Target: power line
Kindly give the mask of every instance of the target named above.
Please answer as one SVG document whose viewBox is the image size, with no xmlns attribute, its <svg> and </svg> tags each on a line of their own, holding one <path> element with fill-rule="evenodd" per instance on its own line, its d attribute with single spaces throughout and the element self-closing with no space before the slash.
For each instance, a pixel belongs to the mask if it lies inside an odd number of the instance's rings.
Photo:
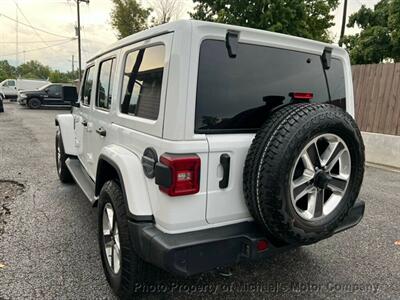
<svg viewBox="0 0 400 300">
<path fill-rule="evenodd" d="M 53 45 L 32 49 L 30 49 L 16 53 L 12 53 L 1 55 L 2 57 L 7 56 L 12 56 L 17 54 L 21 54 L 25 53 L 30 52 L 41 50 L 42 50 L 58 46 L 68 43 L 76 39 L 77 38 L 73 38 L 69 40 L 64 42 Z"/>
<path fill-rule="evenodd" d="M 0 17 L 3 17 L 17 23 L 37 30 L 45 33 L 48 34 L 55 36 L 61 37 L 64 38 L 69 39 L 72 37 L 68 37 L 63 35 L 57 34 L 41 29 L 25 23 L 19 21 L 3 14 L 0 14 Z"/>
<path fill-rule="evenodd" d="M 43 39 L 35 28 L 36 27 L 33 27 L 28 18 L 27 18 L 18 4 L 16 0 L 13 0 L 18 10 L 22 15 L 27 22 L 34 31 L 37 36 L 45 45 L 49 46 Z"/>
<path fill-rule="evenodd" d="M 27 44 L 40 43 L 47 42 L 45 43 L 60 42 L 70 40 L 71 38 L 65 38 L 65 39 L 48 40 L 42 41 L 20 41 L 17 43 L 21 44 Z M 0 44 L 13 44 L 17 42 L 14 41 L 9 41 L 5 42 L 0 42 Z M 72 38 L 72 39 L 74 39 L 76 38 Z"/>
</svg>

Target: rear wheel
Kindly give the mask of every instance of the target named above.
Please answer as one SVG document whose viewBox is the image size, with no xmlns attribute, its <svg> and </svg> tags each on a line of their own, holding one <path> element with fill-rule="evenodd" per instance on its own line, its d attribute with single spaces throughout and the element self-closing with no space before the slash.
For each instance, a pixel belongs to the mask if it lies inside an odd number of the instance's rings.
<svg viewBox="0 0 400 300">
<path fill-rule="evenodd" d="M 248 207 L 253 216 L 265 229 L 270 238 L 277 243 L 304 244 L 311 243 L 329 236 L 338 227 L 354 204 L 359 192 L 364 172 L 364 147 L 360 133 L 352 117 L 338 107 L 325 104 L 314 105 L 310 104 L 300 104 L 286 107 L 275 113 L 270 117 L 256 135 L 249 150 L 244 169 L 244 191 Z"/>
<path fill-rule="evenodd" d="M 36 98 L 32 98 L 28 100 L 28 107 L 31 109 L 37 109 L 41 107 L 41 103 L 40 99 Z"/>
<path fill-rule="evenodd" d="M 147 263 L 137 256 L 133 249 L 128 230 L 128 223 L 124 198 L 123 194 L 119 185 L 116 181 L 111 180 L 105 183 L 100 193 L 98 211 L 98 237 L 103 267 L 107 280 L 115 294 L 124 299 L 130 299 L 138 293 L 134 290 L 140 285 L 142 288 L 144 284 L 154 283 L 159 278 L 160 270 L 153 266 Z"/>
</svg>

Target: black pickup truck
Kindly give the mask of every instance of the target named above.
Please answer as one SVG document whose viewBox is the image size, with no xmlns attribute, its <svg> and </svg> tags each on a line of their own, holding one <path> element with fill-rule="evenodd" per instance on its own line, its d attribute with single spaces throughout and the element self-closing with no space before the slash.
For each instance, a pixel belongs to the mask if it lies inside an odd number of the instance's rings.
<svg viewBox="0 0 400 300">
<path fill-rule="evenodd" d="M 30 109 L 37 109 L 43 106 L 66 106 L 70 107 L 72 102 L 76 102 L 78 97 L 77 90 L 76 86 L 71 84 L 57 83 L 52 83 L 47 85 L 46 85 L 39 89 L 35 90 L 26 91 L 22 91 L 18 92 L 18 100 L 19 104 L 23 105 L 27 105 Z"/>
</svg>

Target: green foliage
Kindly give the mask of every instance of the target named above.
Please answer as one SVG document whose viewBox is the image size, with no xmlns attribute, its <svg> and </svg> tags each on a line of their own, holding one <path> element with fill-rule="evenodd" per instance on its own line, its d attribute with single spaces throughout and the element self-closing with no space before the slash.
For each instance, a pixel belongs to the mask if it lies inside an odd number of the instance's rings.
<svg viewBox="0 0 400 300">
<path fill-rule="evenodd" d="M 15 67 L 11 66 L 8 62 L 7 60 L 4 60 L 0 61 L 0 82 L 6 79 L 11 78 L 15 78 L 16 76 L 16 72 Z"/>
<path fill-rule="evenodd" d="M 385 60 L 393 60 L 396 62 L 400 62 L 400 0 L 382 0 L 372 9 L 368 8 L 363 5 L 360 10 L 349 17 L 348 27 L 353 27 L 357 26 L 362 29 L 359 34 L 344 36 L 343 42 L 349 52 L 353 64 L 360 64 L 379 63 Z"/>
<path fill-rule="evenodd" d="M 132 34 L 138 32 L 147 28 L 147 20 L 152 10 L 143 8 L 141 6 L 136 0 L 113 0 L 114 4 L 114 8 L 111 13 L 111 24 L 114 29 L 118 31 L 118 37 L 123 38 Z"/>
<path fill-rule="evenodd" d="M 51 71 L 49 67 L 44 65 L 37 61 L 33 60 L 32 60 L 18 66 L 17 71 L 18 74 L 21 75 L 23 74 L 25 78 L 36 79 L 47 79 L 49 76 Z"/>
<path fill-rule="evenodd" d="M 194 0 L 195 5 L 195 11 L 190 16 L 195 19 L 218 22 L 248 27 L 283 33 L 327 42 L 332 41 L 327 30 L 334 25 L 331 11 L 338 6 L 338 0 L 259 0 L 255 1 L 243 0 L 232 1 L 226 0 Z"/>
<path fill-rule="evenodd" d="M 72 83 L 73 81 L 78 79 L 79 75 L 79 74 L 78 70 L 77 70 L 73 72 L 65 72 L 65 73 L 58 70 L 53 70 L 51 72 L 50 71 L 49 80 L 54 83 Z"/>
<path fill-rule="evenodd" d="M 53 70 L 48 66 L 46 66 L 37 61 L 29 61 L 21 65 L 16 68 L 10 65 L 7 60 L 2 60 L 4 61 L 0 61 L 0 82 L 6 79 L 11 79 L 19 77 L 26 79 L 48 79 L 52 82 L 57 83 L 71 83 L 78 78 L 78 71 L 70 72 L 62 72 L 58 70 Z"/>
</svg>

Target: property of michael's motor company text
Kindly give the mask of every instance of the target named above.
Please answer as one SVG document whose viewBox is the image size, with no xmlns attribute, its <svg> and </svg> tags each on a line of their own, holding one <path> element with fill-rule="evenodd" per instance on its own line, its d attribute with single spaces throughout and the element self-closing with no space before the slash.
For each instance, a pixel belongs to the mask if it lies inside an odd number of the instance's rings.
<svg viewBox="0 0 400 300">
<path fill-rule="evenodd" d="M 242 283 L 230 282 L 232 283 L 213 285 L 214 284 L 195 285 L 178 283 L 158 284 L 145 284 L 137 283 L 135 286 L 135 292 L 152 293 L 166 293 L 170 292 L 174 293 L 197 294 L 243 293 L 297 293 L 310 292 L 312 293 L 327 292 L 335 293 L 340 292 L 347 292 L 352 293 L 356 292 L 371 293 L 376 294 L 379 289 L 379 284 L 361 283 L 346 283 L 332 282 L 324 283 L 302 282 L 293 282 L 287 283 L 273 282 L 251 283 Z"/>
</svg>

